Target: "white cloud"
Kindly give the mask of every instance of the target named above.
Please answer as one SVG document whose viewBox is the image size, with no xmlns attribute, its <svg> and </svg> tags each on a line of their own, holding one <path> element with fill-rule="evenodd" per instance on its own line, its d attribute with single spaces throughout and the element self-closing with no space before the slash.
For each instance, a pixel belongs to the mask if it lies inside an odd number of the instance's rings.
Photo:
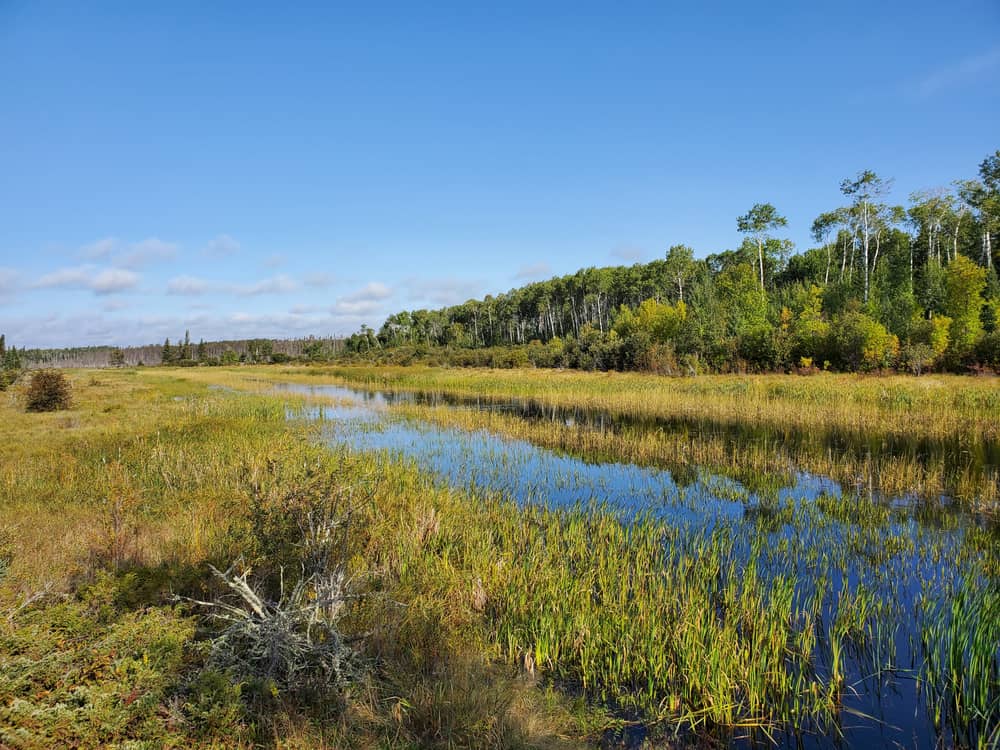
<svg viewBox="0 0 1000 750">
<path fill-rule="evenodd" d="M 927 75 L 916 84 L 915 92 L 919 98 L 926 98 L 946 89 L 963 85 L 996 69 L 1000 68 L 1000 45 L 984 53 L 964 58 L 957 62 L 940 68 Z"/>
<path fill-rule="evenodd" d="M 296 280 L 286 275 L 278 275 L 250 283 L 231 283 L 213 282 L 203 278 L 185 275 L 181 275 L 170 279 L 167 283 L 167 294 L 182 296 L 196 296 L 210 293 L 217 294 L 234 294 L 240 296 L 255 296 L 271 294 L 287 294 L 297 291 L 300 285 Z"/>
<path fill-rule="evenodd" d="M 262 262 L 262 266 L 269 268 L 277 268 L 283 266 L 287 263 L 287 257 L 281 253 L 275 253 L 266 257 Z"/>
<path fill-rule="evenodd" d="M 381 304 L 373 300 L 359 300 L 353 301 L 345 299 L 340 299 L 331 308 L 331 312 L 335 314 L 357 316 L 375 315 L 381 308 Z"/>
<path fill-rule="evenodd" d="M 646 255 L 645 251 L 637 247 L 629 245 L 620 245 L 611 250 L 610 256 L 632 263 L 640 262 L 645 259 Z"/>
<path fill-rule="evenodd" d="M 0 267 L 0 304 L 13 298 L 18 288 L 18 283 L 20 276 L 16 270 L 10 268 Z"/>
<path fill-rule="evenodd" d="M 325 272 L 314 272 L 306 275 L 303 280 L 306 285 L 315 288 L 326 288 L 333 284 L 335 280 L 334 276 Z"/>
<path fill-rule="evenodd" d="M 143 315 L 91 310 L 14 318 L 6 316 L 4 325 L 8 340 L 29 347 L 54 347 L 96 345 L 133 345 L 160 344 L 167 336 L 173 341 L 188 329 L 193 339 L 218 340 L 231 338 L 290 337 L 345 335 L 357 330 L 362 323 L 375 324 L 374 318 L 347 312 L 332 312 L 327 309 L 317 309 L 315 313 L 269 312 L 264 313 L 241 311 L 230 313 L 200 311 L 187 313 Z M 112 299 L 105 307 L 117 308 Z"/>
<path fill-rule="evenodd" d="M 139 275 L 132 271 L 121 269 L 106 269 L 96 274 L 90 281 L 90 287 L 96 294 L 103 295 L 121 291 L 135 287 L 139 280 Z"/>
<path fill-rule="evenodd" d="M 93 271 L 93 266 L 80 266 L 78 267 L 65 267 L 44 275 L 35 282 L 34 286 L 41 288 L 62 287 L 87 287 Z"/>
<path fill-rule="evenodd" d="M 74 267 L 65 267 L 44 275 L 37 280 L 32 286 L 36 288 L 53 288 L 88 289 L 99 295 L 111 294 L 133 288 L 138 284 L 140 277 L 137 273 L 128 270 L 115 268 L 99 269 L 91 265 L 85 265 Z"/>
<path fill-rule="evenodd" d="M 521 280 L 536 279 L 543 277 L 550 276 L 552 272 L 550 265 L 545 262 L 539 262 L 534 264 L 525 265 L 519 268 L 515 274 L 513 278 Z"/>
<path fill-rule="evenodd" d="M 386 285 L 380 282 L 370 282 L 363 288 L 343 298 L 344 300 L 351 301 L 380 300 L 386 299 L 392 295 L 392 290 Z"/>
<path fill-rule="evenodd" d="M 78 255 L 83 258 L 91 260 L 105 258 L 109 256 L 118 246 L 118 239 L 111 237 L 107 237 L 96 241 L 80 248 Z"/>
<path fill-rule="evenodd" d="M 154 237 L 130 245 L 127 251 L 116 256 L 113 261 L 115 265 L 129 269 L 138 269 L 154 263 L 173 259 L 177 255 L 178 245 L 166 242 Z"/>
<path fill-rule="evenodd" d="M 480 280 L 476 280 L 453 278 L 440 278 L 438 279 L 411 279 L 407 281 L 406 287 L 410 301 L 417 304 L 430 304 L 436 306 L 447 306 L 461 303 L 481 295 L 485 283 Z"/>
<path fill-rule="evenodd" d="M 283 274 L 272 277 L 247 285 L 235 285 L 233 288 L 236 293 L 243 296 L 254 296 L 268 294 L 285 294 L 297 291 L 299 287 L 298 283 L 293 279 Z"/>
<path fill-rule="evenodd" d="M 289 313 L 296 316 L 312 314 L 320 312 L 324 309 L 322 305 L 310 305 L 297 305 L 293 306 L 289 309 Z"/>
<path fill-rule="evenodd" d="M 224 257 L 238 253 L 242 245 L 235 239 L 227 234 L 220 234 L 208 243 L 204 251 L 206 255 L 217 257 Z"/>
<path fill-rule="evenodd" d="M 211 286 L 207 280 L 197 277 L 182 275 L 170 279 L 167 284 L 167 294 L 171 295 L 188 296 L 193 296 L 203 294 L 209 291 Z"/>
<path fill-rule="evenodd" d="M 370 282 L 362 288 L 337 300 L 331 308 L 331 312 L 336 315 L 357 317 L 376 314 L 382 307 L 381 303 L 392 295 L 392 290 L 386 285 L 380 282 Z"/>
</svg>

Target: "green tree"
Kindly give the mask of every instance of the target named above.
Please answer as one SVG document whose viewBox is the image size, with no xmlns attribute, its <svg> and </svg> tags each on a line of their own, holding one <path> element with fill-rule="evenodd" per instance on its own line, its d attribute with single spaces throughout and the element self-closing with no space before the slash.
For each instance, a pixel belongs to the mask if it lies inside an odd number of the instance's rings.
<svg viewBox="0 0 1000 750">
<path fill-rule="evenodd" d="M 170 363 L 175 357 L 173 347 L 171 346 L 169 338 L 166 338 L 163 346 L 161 350 L 161 363 L 166 364 Z"/>
<path fill-rule="evenodd" d="M 772 204 L 766 203 L 756 203 L 745 216 L 738 217 L 737 222 L 738 231 L 750 237 L 755 243 L 757 248 L 760 288 L 765 289 L 764 264 L 764 244 L 770 237 L 770 233 L 776 229 L 787 225 L 787 219 L 780 215 Z"/>
<path fill-rule="evenodd" d="M 822 313 L 822 290 L 815 285 L 811 285 L 807 291 L 801 310 L 795 316 L 791 328 L 792 345 L 791 354 L 795 362 L 804 359 L 820 361 L 824 353 L 824 349 L 829 333 L 829 325 L 824 319 Z"/>
<path fill-rule="evenodd" d="M 693 249 L 684 245 L 674 245 L 668 250 L 664 266 L 665 275 L 675 287 L 677 292 L 676 300 L 684 302 L 684 290 L 689 280 L 696 273 L 696 263 L 693 256 Z"/>
<path fill-rule="evenodd" d="M 981 310 L 984 302 L 982 293 L 986 286 L 986 270 L 959 253 L 946 268 L 944 276 L 944 312 L 952 319 L 949 331 L 950 351 L 954 358 L 962 358 L 970 352 L 982 334 Z"/>
</svg>

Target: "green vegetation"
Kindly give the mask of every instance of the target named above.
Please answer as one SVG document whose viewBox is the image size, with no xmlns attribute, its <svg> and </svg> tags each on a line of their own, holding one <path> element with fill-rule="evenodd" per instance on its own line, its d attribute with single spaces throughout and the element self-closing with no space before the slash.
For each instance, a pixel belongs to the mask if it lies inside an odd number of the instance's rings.
<svg viewBox="0 0 1000 750">
<path fill-rule="evenodd" d="M 286 418 L 307 412 L 308 400 L 206 387 L 258 387 L 278 372 L 242 369 L 143 370 L 72 373 L 75 406 L 68 413 L 25 413 L 19 389 L 3 408 L 0 449 L 0 609 L 7 623 L 0 641 L 0 743 L 15 747 L 101 747 L 140 742 L 159 747 L 594 747 L 606 731 L 637 719 L 666 738 L 732 737 L 797 727 L 835 733 L 850 686 L 848 660 L 860 660 L 867 674 L 912 669 L 942 730 L 960 744 L 986 747 L 997 735 L 1000 663 L 995 652 L 999 544 L 992 530 L 919 538 L 886 507 L 855 496 L 748 507 L 747 519 L 695 532 L 645 514 L 625 519 L 614 507 L 520 508 L 506 497 L 450 489 L 397 458 L 321 448 L 314 423 Z M 576 388 L 582 400 L 605 400 L 621 409 L 703 408 L 715 401 L 741 419 L 766 403 L 791 412 L 793 402 L 849 405 L 842 419 L 855 420 L 875 404 L 894 430 L 933 416 L 937 395 L 919 396 L 924 380 L 882 395 L 871 382 L 843 378 L 668 381 L 639 376 L 558 375 L 544 391 L 536 373 L 447 373 L 412 369 L 339 371 L 343 375 L 482 392 L 531 393 L 553 403 Z M 905 561 L 947 559 L 962 567 L 966 584 L 943 588 L 927 578 L 919 611 L 926 664 L 897 665 L 892 651 L 892 587 L 911 585 Z M 935 427 L 945 435 L 966 419 L 991 436 L 981 412 L 990 391 L 960 380 L 953 421 Z M 862 586 L 835 582 L 860 559 L 872 573 Z M 831 605 L 836 613 L 828 633 L 817 625 Z"/>
<path fill-rule="evenodd" d="M 3 407 L 0 471 L 0 525 L 5 528 L 0 604 L 6 627 L 0 639 L 0 743 L 17 748 L 107 747 L 135 741 L 158 747 L 345 747 L 556 747 L 585 745 L 611 719 L 525 677 L 493 658 L 489 631 L 471 596 L 477 577 L 489 574 L 491 507 L 508 507 L 510 527 L 516 523 L 516 510 L 499 502 L 489 505 L 436 487 L 413 469 L 316 447 L 303 429 L 287 422 L 282 400 L 214 392 L 157 370 L 123 370 L 73 376 L 75 407 L 67 413 L 27 413 L 15 403 Z M 357 658 L 359 676 L 343 690 L 320 696 L 304 695 L 274 675 L 240 678 L 218 648 L 227 630 L 191 599 L 241 606 L 209 568 L 235 564 L 267 601 L 279 603 L 300 583 L 315 594 L 315 584 L 298 573 L 307 562 L 302 529 L 320 506 L 351 519 L 346 544 L 331 551 L 331 562 L 347 571 L 355 593 L 336 620 Z M 229 654 L 242 662 L 247 655 L 238 648 Z"/>
<path fill-rule="evenodd" d="M 685 245 L 672 246 L 663 259 L 626 267 L 592 268 L 443 309 L 403 311 L 388 317 L 378 332 L 365 327 L 345 342 L 349 359 L 398 364 L 417 362 L 501 367 L 566 367 L 590 370 L 643 370 L 672 374 L 715 372 L 814 372 L 817 368 L 850 371 L 986 371 L 1000 368 L 998 320 L 1000 293 L 993 239 L 1000 216 L 1000 151 L 981 162 L 978 179 L 956 183 L 955 189 L 913 194 L 908 209 L 888 203 L 891 182 L 866 169 L 840 186 L 848 205 L 821 214 L 812 225 L 817 247 L 793 255 L 790 241 L 774 236 L 787 222 L 772 204 L 758 203 L 737 220 L 737 229 L 747 237 L 739 249 L 713 253 L 699 261 Z"/>
</svg>

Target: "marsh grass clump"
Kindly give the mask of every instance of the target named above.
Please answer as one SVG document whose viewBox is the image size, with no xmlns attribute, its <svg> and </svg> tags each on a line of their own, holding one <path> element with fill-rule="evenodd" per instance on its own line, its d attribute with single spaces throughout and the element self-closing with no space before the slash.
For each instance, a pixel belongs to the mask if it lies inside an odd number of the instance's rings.
<svg viewBox="0 0 1000 750">
<path fill-rule="evenodd" d="M 71 386 L 67 377 L 62 373 L 56 370 L 40 370 L 33 373 L 27 389 L 27 400 L 26 407 L 28 411 L 38 412 L 64 410 L 70 408 L 72 400 Z"/>
</svg>

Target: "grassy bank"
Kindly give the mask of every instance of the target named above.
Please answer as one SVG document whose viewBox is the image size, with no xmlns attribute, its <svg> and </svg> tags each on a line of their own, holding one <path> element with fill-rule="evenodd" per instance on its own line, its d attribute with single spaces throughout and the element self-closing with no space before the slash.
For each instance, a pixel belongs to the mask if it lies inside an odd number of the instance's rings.
<svg viewBox="0 0 1000 750">
<path fill-rule="evenodd" d="M 3 529 L 0 592 L 0 744 L 15 748 L 110 747 L 137 740 L 151 747 L 424 747 L 577 747 L 598 738 L 606 719 L 497 659 L 472 596 L 482 572 L 464 557 L 483 562 L 492 512 L 479 502 L 433 487 L 412 468 L 327 451 L 314 445 L 307 430 L 286 421 L 284 401 L 218 392 L 159 371 L 73 373 L 75 408 L 65 413 L 25 414 L 17 390 L 4 394 L 0 449 L 0 525 Z M 200 608 L 175 596 L 204 600 L 226 599 L 208 564 L 224 569 L 238 559 L 256 586 L 277 599 L 280 577 L 290 586 L 300 565 L 303 520 L 312 508 L 326 506 L 350 520 L 351 532 L 336 553 L 354 583 L 353 598 L 337 624 L 348 639 L 357 638 L 358 678 L 332 700 L 309 700 L 275 691 L 274 685 L 234 680 L 212 668 L 209 644 L 217 629 Z"/>
</svg>

